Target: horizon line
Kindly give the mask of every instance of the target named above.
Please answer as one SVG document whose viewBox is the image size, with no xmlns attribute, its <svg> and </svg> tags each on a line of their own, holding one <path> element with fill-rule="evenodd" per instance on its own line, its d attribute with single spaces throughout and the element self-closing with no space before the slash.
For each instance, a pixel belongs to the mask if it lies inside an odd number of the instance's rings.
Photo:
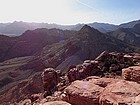
<svg viewBox="0 0 140 105">
<path fill-rule="evenodd" d="M 17 20 L 4 22 L 0 22 L 0 24 L 9 24 L 7 23 L 11 24 L 10 23 L 18 22 L 31 23 L 39 23 L 50 24 L 63 25 L 70 26 L 71 25 L 75 25 L 82 24 L 80 25 L 85 24 L 98 23 L 109 24 L 118 26 L 116 25 L 119 25 L 127 23 L 136 21 L 140 21 L 140 19 L 135 19 L 133 20 L 122 22 L 118 24 L 106 22 L 99 21 L 87 22 L 82 22 L 71 24 L 63 24 L 52 22 L 42 22 L 44 21 L 40 22 L 34 21 L 29 21 Z"/>
</svg>

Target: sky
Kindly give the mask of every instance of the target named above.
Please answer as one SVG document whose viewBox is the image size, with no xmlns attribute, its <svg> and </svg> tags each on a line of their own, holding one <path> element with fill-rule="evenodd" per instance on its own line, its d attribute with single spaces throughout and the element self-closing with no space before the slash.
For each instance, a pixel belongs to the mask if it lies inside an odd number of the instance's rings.
<svg viewBox="0 0 140 105">
<path fill-rule="evenodd" d="M 140 19 L 140 0 L 0 0 L 0 23 L 11 22 L 16 21 L 35 22 L 53 23 L 66 25 L 81 23 L 87 23 L 98 22 L 115 24 L 119 24 L 131 21 Z"/>
</svg>

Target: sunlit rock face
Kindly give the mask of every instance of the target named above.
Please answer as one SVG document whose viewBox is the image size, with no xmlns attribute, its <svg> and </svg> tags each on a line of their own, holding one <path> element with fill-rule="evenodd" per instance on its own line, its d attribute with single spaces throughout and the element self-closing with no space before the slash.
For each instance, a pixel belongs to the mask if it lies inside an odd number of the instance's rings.
<svg viewBox="0 0 140 105">
<path fill-rule="evenodd" d="M 106 87 L 105 88 L 100 97 L 100 104 L 103 105 L 139 105 L 140 103 L 140 84 L 136 83 L 137 82 L 133 82 L 121 80 L 117 82 L 109 85 Z"/>
<path fill-rule="evenodd" d="M 69 86 L 67 87 L 65 91 L 67 92 L 67 97 L 69 98 L 66 100 L 72 104 L 77 105 L 94 105 L 92 104 L 97 105 L 99 104 L 99 96 L 101 92 L 103 89 L 103 88 L 99 86 L 86 81 L 78 81 L 78 80 L 74 82 Z"/>
<path fill-rule="evenodd" d="M 130 105 L 128 104 L 132 105 L 134 104 L 139 105 L 140 103 L 140 84 L 139 84 L 135 82 L 128 81 L 120 79 L 106 78 L 102 78 L 93 76 L 91 77 L 87 77 L 86 79 L 82 80 L 77 80 L 71 83 L 71 85 L 66 88 L 65 91 L 65 98 L 62 99 L 74 105 Z"/>
</svg>

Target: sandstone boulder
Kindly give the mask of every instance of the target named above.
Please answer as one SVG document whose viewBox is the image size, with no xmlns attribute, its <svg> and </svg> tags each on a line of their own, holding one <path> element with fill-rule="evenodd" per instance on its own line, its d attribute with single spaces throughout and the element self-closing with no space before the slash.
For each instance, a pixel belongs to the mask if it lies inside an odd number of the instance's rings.
<svg viewBox="0 0 140 105">
<path fill-rule="evenodd" d="M 122 80 L 119 81 L 111 84 L 106 87 L 105 88 L 101 95 L 100 96 L 100 105 L 140 105 L 140 84 L 136 83 L 137 82 L 133 82 Z"/>
<path fill-rule="evenodd" d="M 76 80 L 78 81 L 75 81 L 69 86 L 65 89 L 67 100 L 65 97 L 65 100 L 73 105 L 99 105 L 99 96 L 101 92 L 103 89 L 103 87 L 101 87 L 92 83 L 91 83 L 87 81 L 82 81 Z"/>
<path fill-rule="evenodd" d="M 78 80 L 71 83 L 71 85 L 67 87 L 62 95 L 62 100 L 66 101 L 72 104 L 73 105 L 140 105 L 140 84 L 139 84 L 135 82 L 128 81 L 119 79 L 107 78 L 102 78 L 94 76 L 90 76 L 83 80 Z"/>
<path fill-rule="evenodd" d="M 140 66 L 131 66 L 133 67 L 129 67 L 122 70 L 122 77 L 126 80 L 134 81 L 140 83 Z"/>
</svg>

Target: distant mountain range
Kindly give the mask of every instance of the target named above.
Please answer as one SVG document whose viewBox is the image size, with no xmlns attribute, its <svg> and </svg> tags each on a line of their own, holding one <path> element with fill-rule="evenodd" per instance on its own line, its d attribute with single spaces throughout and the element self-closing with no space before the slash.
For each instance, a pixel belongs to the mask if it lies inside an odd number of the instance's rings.
<svg viewBox="0 0 140 105">
<path fill-rule="evenodd" d="M 81 29 L 85 24 L 68 25 L 60 25 L 56 24 L 40 23 L 30 23 L 19 21 L 20 22 L 16 21 L 15 21 L 12 23 L 0 23 L 0 33 L 2 34 L 11 35 L 18 36 L 25 32 L 27 30 L 33 30 L 39 28 L 46 28 L 50 29 L 52 28 L 56 28 L 64 30 L 77 30 L 77 31 Z M 97 23 L 97 22 L 86 24 L 89 25 L 91 27 L 92 27 L 100 31 L 101 32 L 105 33 L 108 32 L 113 31 L 119 28 L 132 28 L 135 24 L 140 23 L 140 20 L 136 20 L 138 21 L 134 21 L 118 25 L 116 25 L 105 23 Z"/>
<path fill-rule="evenodd" d="M 117 30 L 110 32 L 108 32 L 108 35 L 112 36 L 122 41 L 130 44 L 136 46 L 140 46 L 140 23 L 135 24 L 132 28 L 118 28 Z M 130 24 L 132 24 L 131 22 Z"/>
</svg>

